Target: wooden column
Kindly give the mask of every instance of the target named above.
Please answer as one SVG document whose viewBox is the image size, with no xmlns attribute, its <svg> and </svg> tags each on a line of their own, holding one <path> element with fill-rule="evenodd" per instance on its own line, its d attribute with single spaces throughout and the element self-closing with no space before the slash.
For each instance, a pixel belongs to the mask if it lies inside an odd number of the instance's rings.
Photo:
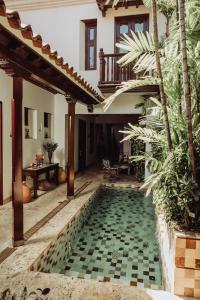
<svg viewBox="0 0 200 300">
<path fill-rule="evenodd" d="M 20 246 L 24 244 L 23 227 L 23 202 L 22 181 L 23 156 L 23 137 L 22 128 L 23 130 L 22 121 L 22 117 L 23 107 L 22 103 L 23 93 L 23 81 L 21 77 L 13 77 L 13 88 L 12 111 L 12 193 L 13 215 L 13 246 L 15 247 Z"/>
<path fill-rule="evenodd" d="M 3 108 L 1 100 L 0 103 L 0 205 L 3 205 Z"/>
<path fill-rule="evenodd" d="M 74 143 L 75 115 L 75 102 L 71 97 L 69 94 L 66 98 L 68 105 L 68 155 L 67 174 L 67 195 L 68 199 L 74 199 L 74 182 L 75 178 L 74 163 Z"/>
</svg>

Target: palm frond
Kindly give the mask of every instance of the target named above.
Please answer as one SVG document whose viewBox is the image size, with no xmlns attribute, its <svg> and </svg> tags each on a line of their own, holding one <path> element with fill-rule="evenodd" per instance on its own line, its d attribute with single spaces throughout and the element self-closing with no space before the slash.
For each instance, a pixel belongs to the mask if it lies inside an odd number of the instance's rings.
<svg viewBox="0 0 200 300">
<path fill-rule="evenodd" d="M 111 2 L 113 7 L 114 7 L 118 4 L 120 0 L 107 0 L 106 3 L 106 5 L 110 4 Z M 123 2 L 127 2 L 129 0 L 123 0 Z"/>
<path fill-rule="evenodd" d="M 144 128 L 139 126 L 135 126 L 130 123 L 128 123 L 129 126 L 130 127 L 125 130 L 119 131 L 121 133 L 126 134 L 126 135 L 121 142 L 128 141 L 126 140 L 130 140 L 133 138 L 143 141 L 145 143 L 166 143 L 166 141 L 165 136 L 159 133 L 152 129 L 144 127 Z"/>
<path fill-rule="evenodd" d="M 117 43 L 116 46 L 121 49 L 128 51 L 128 53 L 118 60 L 118 63 L 123 65 L 121 66 L 123 66 L 128 64 L 137 60 L 137 61 L 133 67 L 133 69 L 137 74 L 137 72 L 154 70 L 156 69 L 155 58 L 155 52 L 152 34 L 148 32 L 137 32 L 137 34 L 132 31 L 131 32 L 131 36 L 130 38 L 127 34 L 123 34 L 121 43 Z"/>
<path fill-rule="evenodd" d="M 130 90 L 133 90 L 139 87 L 148 86 L 159 85 L 160 83 L 160 79 L 155 77 L 145 77 L 144 79 L 136 80 L 131 80 L 126 82 L 122 82 L 122 83 L 119 89 L 112 95 L 105 100 L 104 101 L 103 103 L 104 107 L 103 106 L 104 111 L 106 111 L 118 96 L 122 95 L 121 94 Z"/>
</svg>

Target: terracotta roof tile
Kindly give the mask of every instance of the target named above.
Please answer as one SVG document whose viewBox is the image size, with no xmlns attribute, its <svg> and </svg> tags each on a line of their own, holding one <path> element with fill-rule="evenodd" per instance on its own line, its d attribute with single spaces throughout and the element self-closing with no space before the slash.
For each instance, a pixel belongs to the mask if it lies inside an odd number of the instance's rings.
<svg viewBox="0 0 200 300">
<path fill-rule="evenodd" d="M 50 59 L 55 61 L 56 64 L 66 71 L 66 73 L 72 77 L 78 83 L 91 94 L 99 101 L 103 101 L 103 100 L 102 96 L 95 91 L 91 86 L 91 85 L 84 80 L 74 69 L 74 68 L 67 63 L 65 63 L 63 57 L 59 56 L 57 51 L 51 49 L 50 45 L 43 42 L 41 35 L 37 34 L 34 34 L 31 25 L 26 25 L 21 23 L 20 14 L 16 11 L 12 11 L 6 10 L 6 8 L 5 4 L 3 0 L 0 0 L 0 16 L 6 17 L 9 23 L 9 24 L 12 28 L 20 30 L 23 38 L 26 39 L 32 40 L 32 42 L 34 47 L 41 48 L 43 54 L 47 55 Z"/>
</svg>

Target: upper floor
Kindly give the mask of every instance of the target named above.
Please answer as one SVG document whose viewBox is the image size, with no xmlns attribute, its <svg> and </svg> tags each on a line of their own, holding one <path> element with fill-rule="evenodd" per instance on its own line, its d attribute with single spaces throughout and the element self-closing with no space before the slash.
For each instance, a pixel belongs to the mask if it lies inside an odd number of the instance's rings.
<svg viewBox="0 0 200 300">
<path fill-rule="evenodd" d="M 26 1 L 29 5 L 25 4 L 22 6 L 23 0 L 7 0 L 6 2 L 11 8 L 15 8 L 21 12 L 21 18 L 24 23 L 31 23 L 34 31 L 41 34 L 47 42 L 50 42 L 53 47 L 59 51 L 57 52 L 67 60 L 95 89 L 99 88 L 103 93 L 108 93 L 113 92 L 116 87 L 121 81 L 136 78 L 136 74 L 133 74 L 131 66 L 122 68 L 118 66 L 117 61 L 124 53 L 120 49 L 116 47 L 116 42 L 120 42 L 121 34 L 130 32 L 130 30 L 137 31 L 152 31 L 152 17 L 151 10 L 145 7 L 140 0 L 128 1 L 128 5 L 123 5 L 124 1 L 120 2 L 119 7 L 115 9 L 105 5 L 105 0 L 77 0 L 63 1 L 55 0 L 51 1 L 43 0 L 37 5 L 35 0 Z M 159 29 L 159 35 L 165 34 L 165 20 L 164 16 L 158 15 Z"/>
</svg>

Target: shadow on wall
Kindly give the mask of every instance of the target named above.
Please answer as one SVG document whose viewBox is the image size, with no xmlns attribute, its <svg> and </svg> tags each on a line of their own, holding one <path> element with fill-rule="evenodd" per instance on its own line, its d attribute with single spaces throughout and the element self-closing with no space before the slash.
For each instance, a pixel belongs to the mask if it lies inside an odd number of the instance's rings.
<svg viewBox="0 0 200 300">
<path fill-rule="evenodd" d="M 65 164 L 65 152 L 63 148 L 61 150 L 60 148 L 54 152 L 56 153 L 54 154 L 57 161 L 59 162 L 60 166 L 63 166 L 64 168 Z"/>
</svg>

